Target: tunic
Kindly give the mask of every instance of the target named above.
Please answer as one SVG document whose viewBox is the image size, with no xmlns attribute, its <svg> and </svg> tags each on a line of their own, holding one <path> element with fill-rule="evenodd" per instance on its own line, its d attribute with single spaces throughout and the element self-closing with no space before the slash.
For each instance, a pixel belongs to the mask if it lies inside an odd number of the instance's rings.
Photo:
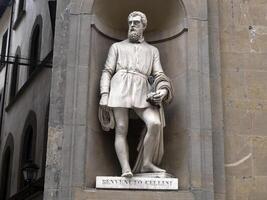
<svg viewBox="0 0 267 200">
<path fill-rule="evenodd" d="M 105 93 L 109 93 L 108 107 L 140 108 L 145 108 L 151 106 L 146 100 L 147 96 L 151 91 L 151 87 L 148 81 L 148 76 L 152 75 L 153 76 L 158 73 L 162 73 L 163 72 L 159 56 L 159 52 L 157 48 L 143 41 L 139 43 L 130 43 L 128 39 L 121 42 L 115 43 L 111 46 L 108 55 L 102 75 L 101 80 L 100 86 L 100 90 L 101 94 Z"/>
<path fill-rule="evenodd" d="M 159 52 L 157 48 L 147 43 L 143 40 L 138 43 L 130 43 L 128 39 L 121 42 L 115 43 L 111 46 L 108 55 L 102 75 L 100 83 L 100 90 L 101 94 L 108 93 L 108 107 L 139 108 L 146 108 L 152 105 L 146 101 L 148 94 L 151 92 L 152 88 L 148 81 L 148 76 L 153 76 L 155 79 L 153 85 L 153 90 L 156 91 L 160 89 L 167 89 L 168 93 L 163 101 L 169 104 L 173 96 L 172 88 L 170 80 L 167 78 L 163 72 L 159 56 Z M 159 111 L 161 123 L 160 132 L 157 136 L 156 141 L 154 146 L 153 163 L 160 164 L 164 152 L 163 137 L 163 128 L 165 125 L 165 119 L 162 105 L 160 105 Z M 146 132 L 146 127 L 142 132 L 138 147 L 138 151 L 139 153 L 134 167 L 132 172 L 139 173 L 143 162 L 144 140 Z M 105 110 L 100 107 L 99 114 L 100 112 L 99 119 L 104 130 L 109 130 L 110 128 L 114 128 L 114 123 L 108 123 L 107 128 L 102 115 Z M 113 112 L 108 112 L 109 119 L 113 119 Z"/>
</svg>

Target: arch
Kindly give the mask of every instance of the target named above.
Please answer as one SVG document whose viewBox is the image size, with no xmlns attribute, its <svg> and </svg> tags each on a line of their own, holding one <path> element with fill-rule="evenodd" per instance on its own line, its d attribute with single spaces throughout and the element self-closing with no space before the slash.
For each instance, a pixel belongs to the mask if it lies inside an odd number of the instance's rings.
<svg viewBox="0 0 267 200">
<path fill-rule="evenodd" d="M 42 33 L 43 20 L 41 15 L 38 15 L 35 20 L 32 30 L 30 42 L 29 54 L 30 64 L 28 72 L 28 76 L 29 76 L 33 73 L 37 66 L 39 62 L 41 53 L 41 49 Z"/>
<path fill-rule="evenodd" d="M 35 159 L 36 142 L 37 132 L 37 120 L 36 115 L 34 111 L 30 111 L 28 114 L 28 115 L 24 124 L 24 126 L 21 138 L 20 151 L 19 171 L 18 174 L 19 174 L 18 179 L 18 188 L 19 190 L 23 188 L 26 184 L 23 177 L 22 170 L 23 167 L 27 162 L 32 160 L 33 162 Z"/>
<path fill-rule="evenodd" d="M 116 40 L 121 40 L 125 38 L 127 33 L 128 28 L 127 19 L 129 13 L 135 10 L 139 10 L 143 12 L 147 15 L 148 21 L 148 27 L 145 33 L 146 40 L 149 41 L 165 40 L 168 38 L 172 38 L 180 34 L 187 28 L 186 17 L 186 11 L 183 2 L 179 0 L 168 0 L 168 4 L 166 1 L 154 0 L 143 1 L 141 0 L 134 1 L 116 0 L 116 2 L 107 1 L 103 0 L 96 0 L 93 5 L 92 12 L 94 15 L 94 25 L 98 31 L 99 31 L 103 34 L 115 39 Z M 158 15 L 164 10 L 168 10 L 168 12 L 164 12 L 164 18 L 163 15 Z M 118 7 L 115 5 L 121 5 Z"/>
<path fill-rule="evenodd" d="M 19 65 L 20 61 L 21 51 L 20 47 L 18 45 L 15 55 L 14 63 L 12 67 L 11 76 L 10 93 L 10 99 L 14 98 L 15 97 L 17 92 L 18 92 L 19 87 L 18 83 L 19 85 Z"/>
<path fill-rule="evenodd" d="M 110 1 L 96 0 L 92 11 L 94 15 L 94 22 L 91 33 L 90 55 L 89 82 L 88 86 L 93 84 L 100 79 L 102 67 L 105 63 L 110 46 L 117 40 L 126 39 L 128 26 L 127 19 L 130 12 L 134 10 L 138 10 L 142 11 L 147 15 L 148 21 L 148 26 L 145 32 L 145 40 L 157 47 L 160 53 L 160 60 L 166 74 L 174 83 L 174 91 L 186 91 L 187 55 L 187 44 L 188 34 L 185 30 L 187 27 L 185 21 L 187 17 L 185 9 L 181 0 L 153 1 L 152 0 L 146 1 L 114 0 L 112 3 L 121 5 L 119 8 L 112 5 Z M 184 121 L 186 106 L 181 109 L 180 102 L 185 102 L 186 95 L 180 95 L 167 111 L 166 117 L 168 125 L 165 130 L 167 134 L 163 136 L 168 138 L 166 145 L 165 152 L 171 156 L 168 160 L 163 160 L 162 165 L 168 166 L 176 176 L 181 177 L 180 188 L 185 189 L 189 187 L 188 162 L 184 162 L 179 165 L 172 156 L 174 155 L 180 160 L 185 160 L 185 154 L 176 155 L 177 146 L 181 146 L 187 143 L 186 138 L 181 138 L 180 135 L 185 124 L 178 127 L 175 120 L 180 118 Z M 87 165 L 91 167 L 87 170 L 86 181 L 87 187 L 93 187 L 94 183 L 92 182 L 94 175 L 100 173 L 111 174 L 120 169 L 113 163 L 113 168 L 108 169 L 104 168 L 98 168 L 96 173 L 90 171 L 94 169 L 101 163 L 91 164 L 93 161 L 88 155 Z M 135 149 L 138 142 L 135 138 L 138 138 L 140 131 L 138 129 L 143 126 L 142 121 L 138 119 L 131 122 L 133 128 L 129 129 L 128 135 L 134 135 L 135 137 L 129 136 L 128 141 L 129 142 L 130 158 L 134 160 L 136 155 Z M 107 138 L 93 134 L 88 137 L 88 142 L 95 141 L 104 141 L 105 151 L 111 151 Z M 88 101 L 93 103 L 88 106 L 88 117 L 97 112 L 97 110 L 94 103 L 99 100 L 93 95 L 89 95 Z M 108 158 L 103 154 L 100 160 L 105 160 L 104 165 L 110 165 L 113 159 Z M 158 13 L 163 13 L 161 10 L 168 8 L 172 11 L 168 14 L 165 9 L 163 18 Z M 92 145 L 88 151 L 98 151 L 98 147 Z M 99 92 L 97 87 L 90 88 L 92 94 Z M 93 129 L 101 131 L 100 127 L 92 123 Z M 104 12 L 106 16 L 101 16 Z M 119 12 L 120 8 L 123 12 Z"/>
<path fill-rule="evenodd" d="M 0 199 L 7 200 L 10 194 L 11 182 L 11 181 L 13 161 L 14 145 L 14 140 L 12 134 L 10 133 L 7 138 L 3 153 L 1 169 L 0 190 Z"/>
<path fill-rule="evenodd" d="M 6 60 L 6 55 L 7 51 L 6 53 L 7 48 L 8 32 L 8 30 L 6 30 L 3 35 L 2 38 L 2 43 L 0 55 L 1 55 L 0 58 L 0 67 L 4 66 L 5 65 L 4 61 Z"/>
</svg>

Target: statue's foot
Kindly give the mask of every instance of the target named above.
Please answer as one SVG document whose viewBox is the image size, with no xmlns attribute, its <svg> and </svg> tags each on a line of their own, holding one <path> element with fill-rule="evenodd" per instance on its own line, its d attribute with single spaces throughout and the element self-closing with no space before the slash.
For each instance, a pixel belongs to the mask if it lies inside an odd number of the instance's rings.
<svg viewBox="0 0 267 200">
<path fill-rule="evenodd" d="M 127 172 L 123 172 L 121 176 L 122 177 L 130 178 L 133 177 L 133 173 L 130 171 L 125 171 Z"/>
<path fill-rule="evenodd" d="M 160 168 L 151 163 L 149 164 L 143 165 L 141 169 L 141 172 L 144 173 L 149 173 L 153 172 L 152 173 L 154 172 L 159 173 L 163 173 L 167 171 L 165 170 Z"/>
</svg>

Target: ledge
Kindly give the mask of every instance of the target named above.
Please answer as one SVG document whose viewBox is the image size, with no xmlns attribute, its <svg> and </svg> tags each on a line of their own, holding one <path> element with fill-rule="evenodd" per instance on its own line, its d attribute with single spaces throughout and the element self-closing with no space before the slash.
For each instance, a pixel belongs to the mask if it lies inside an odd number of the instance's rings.
<svg viewBox="0 0 267 200">
<path fill-rule="evenodd" d="M 5 109 L 5 110 L 7 113 L 20 98 L 25 92 L 29 86 L 34 80 L 41 72 L 45 67 L 46 63 L 49 59 L 52 59 L 53 55 L 53 51 L 51 51 L 47 56 L 41 63 L 42 64 L 37 65 L 36 69 L 35 69 L 27 80 L 24 84 L 18 91 L 15 96 L 11 99 L 10 100 L 8 104 Z"/>
<path fill-rule="evenodd" d="M 43 68 L 39 67 L 37 67 L 30 76 L 24 84 L 18 91 L 15 96 L 11 99 L 10 100 L 8 104 L 5 109 L 5 110 L 7 113 L 19 99 L 25 92 L 29 86 L 33 81 L 37 75 L 41 72 Z"/>
<path fill-rule="evenodd" d="M 74 198 L 76 200 L 80 199 L 93 200 L 104 200 L 108 199 L 125 200 L 125 199 L 130 200 L 141 200 L 139 199 L 146 200 L 160 199 L 163 200 L 175 200 L 179 199 L 184 200 L 195 200 L 193 193 L 189 191 L 182 191 L 182 190 L 177 192 L 171 191 L 132 191 L 126 190 L 128 191 L 122 190 L 105 190 L 93 189 L 89 189 L 87 190 L 79 191 L 75 191 Z"/>
</svg>

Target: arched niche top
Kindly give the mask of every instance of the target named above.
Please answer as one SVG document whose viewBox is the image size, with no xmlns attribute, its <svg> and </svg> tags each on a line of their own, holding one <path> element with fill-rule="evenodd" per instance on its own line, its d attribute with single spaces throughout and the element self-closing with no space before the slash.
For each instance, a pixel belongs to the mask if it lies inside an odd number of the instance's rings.
<svg viewBox="0 0 267 200">
<path fill-rule="evenodd" d="M 99 30 L 103 34 L 115 39 L 120 40 L 124 39 L 127 35 L 128 26 L 127 19 L 130 12 L 137 10 L 145 13 L 148 19 L 148 26 L 145 32 L 145 36 L 147 41 L 152 41 L 163 40 L 172 37 L 181 33 L 186 27 L 186 13 L 183 5 L 180 0 L 145 0 L 147 1 L 139 0 L 114 0 L 110 1 L 104 0 L 95 0 L 93 7 L 94 21 L 95 28 Z"/>
<path fill-rule="evenodd" d="M 4 152 L 8 149 L 6 148 L 10 148 L 12 153 L 13 153 L 14 147 L 14 138 L 12 134 L 10 133 L 9 133 L 7 138 L 6 141 L 4 148 Z"/>
</svg>

